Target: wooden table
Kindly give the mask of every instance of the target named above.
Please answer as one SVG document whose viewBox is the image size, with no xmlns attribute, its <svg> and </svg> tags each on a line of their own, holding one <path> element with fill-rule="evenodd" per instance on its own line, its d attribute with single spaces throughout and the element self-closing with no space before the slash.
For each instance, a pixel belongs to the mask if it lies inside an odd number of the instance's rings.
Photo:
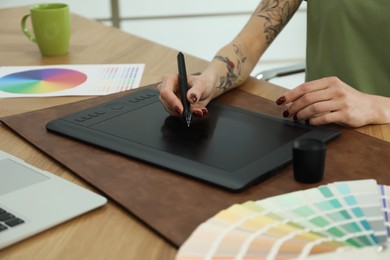
<svg viewBox="0 0 390 260">
<path fill-rule="evenodd" d="M 174 259 L 176 249 L 142 224 L 139 220 L 125 212 L 113 202 L 109 202 L 106 206 L 58 226 L 0 251 L 0 259 Z M 70 51 L 68 55 L 57 57 L 41 57 L 37 47 L 22 34 L 20 26 L 20 18 L 29 11 L 27 7 L 0 9 L 0 66 L 7 66 L 69 64 L 101 64 L 124 63 L 142 63 L 146 65 L 141 85 L 147 85 L 160 81 L 163 73 L 176 71 L 176 59 L 177 51 L 168 48 L 125 33 L 118 30 L 72 14 L 72 35 Z M 77 177 L 50 159 L 4 126 L 0 124 L 0 149 L 19 157 L 40 168 L 54 173 L 75 183 L 91 189 Z M 82 100 L 91 97 L 55 97 L 51 98 L 20 98 L 0 99 L 0 117 Z M 261 81 L 250 79 L 241 88 L 246 91 L 273 100 L 280 96 L 286 89 Z M 356 130 L 385 140 L 390 141 L 390 125 L 364 127 Z M 206 61 L 187 55 L 186 57 L 188 74 L 202 71 L 207 65 Z"/>
</svg>

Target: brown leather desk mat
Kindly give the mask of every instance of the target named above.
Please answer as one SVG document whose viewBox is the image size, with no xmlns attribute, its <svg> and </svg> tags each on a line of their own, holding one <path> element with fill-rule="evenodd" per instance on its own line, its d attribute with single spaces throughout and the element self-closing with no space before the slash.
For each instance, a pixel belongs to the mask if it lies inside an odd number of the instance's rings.
<svg viewBox="0 0 390 260">
<path fill-rule="evenodd" d="M 270 178 L 240 193 L 232 193 L 171 172 L 88 145 L 46 131 L 45 124 L 59 117 L 105 102 L 128 93 L 124 92 L 79 102 L 12 116 L 0 120 L 25 139 L 109 197 L 176 246 L 180 246 L 197 226 L 219 211 L 235 203 L 241 203 L 248 200 L 258 200 L 266 197 L 308 188 L 319 185 L 306 185 L 298 183 L 293 180 L 291 165 L 286 167 Z M 390 184 L 389 158 L 390 150 L 390 143 L 382 141 L 349 129 L 341 128 L 341 136 L 327 145 L 327 157 L 323 184 L 335 181 L 374 178 L 380 183 Z M 277 115 L 282 114 L 283 108 L 277 106 L 272 102 L 240 90 L 234 90 L 221 97 L 218 101 L 251 110 Z"/>
</svg>

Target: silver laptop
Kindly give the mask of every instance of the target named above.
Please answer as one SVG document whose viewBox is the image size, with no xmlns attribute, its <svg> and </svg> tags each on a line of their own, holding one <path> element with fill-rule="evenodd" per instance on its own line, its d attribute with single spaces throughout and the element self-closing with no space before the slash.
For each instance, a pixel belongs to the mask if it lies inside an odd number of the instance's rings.
<svg viewBox="0 0 390 260">
<path fill-rule="evenodd" d="M 106 198 L 99 195 L 66 180 L 46 171 L 43 171 L 7 153 L 0 151 L 0 249 L 8 246 L 21 240 L 94 209 L 103 205 L 107 202 Z"/>
</svg>

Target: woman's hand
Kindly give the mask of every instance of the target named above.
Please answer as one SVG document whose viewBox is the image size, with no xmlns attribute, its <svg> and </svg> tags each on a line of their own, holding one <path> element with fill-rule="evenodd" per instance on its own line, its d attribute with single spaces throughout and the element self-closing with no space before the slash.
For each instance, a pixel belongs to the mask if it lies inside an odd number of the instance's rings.
<svg viewBox="0 0 390 260">
<path fill-rule="evenodd" d="M 292 117 L 296 120 L 306 120 L 312 125 L 318 125 L 330 123 L 337 123 L 347 125 L 353 127 L 358 127 L 369 124 L 382 123 L 389 119 L 383 118 L 384 107 L 380 107 L 385 98 L 362 93 L 351 87 L 336 77 L 329 77 L 305 83 L 286 93 L 275 102 L 279 105 L 291 103 L 283 114 L 284 117 Z"/>
<path fill-rule="evenodd" d="M 191 105 L 191 109 L 193 116 L 200 117 L 204 116 L 208 114 L 207 105 L 213 97 L 213 90 L 212 81 L 205 76 L 200 75 L 196 76 L 192 75 L 188 75 L 188 85 L 189 89 L 187 93 L 187 98 Z M 178 75 L 173 73 L 170 73 L 163 76 L 163 80 L 157 87 L 160 93 L 160 100 L 168 113 L 174 116 L 181 116 L 183 112 L 183 105 L 180 100 L 179 80 Z"/>
</svg>

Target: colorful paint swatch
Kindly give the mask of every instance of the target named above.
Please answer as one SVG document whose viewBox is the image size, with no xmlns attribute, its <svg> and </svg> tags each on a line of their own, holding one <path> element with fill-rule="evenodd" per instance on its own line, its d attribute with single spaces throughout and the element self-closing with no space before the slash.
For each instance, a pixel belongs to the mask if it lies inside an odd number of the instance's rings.
<svg viewBox="0 0 390 260">
<path fill-rule="evenodd" d="M 390 190 L 385 186 L 380 186 L 373 180 L 357 180 L 359 181 L 337 182 L 306 190 L 294 192 L 257 201 L 249 201 L 240 205 L 233 205 L 227 209 L 220 212 L 199 226 L 187 240 L 178 251 L 177 259 L 303 259 L 311 255 L 338 251 L 347 248 L 361 248 L 383 244 L 387 242 L 390 236 L 389 213 L 389 198 Z"/>
<path fill-rule="evenodd" d="M 382 208 L 384 216 L 386 228 L 387 235 L 390 239 L 390 186 L 380 185 L 378 187 L 381 195 L 380 200 L 382 204 Z"/>
</svg>

